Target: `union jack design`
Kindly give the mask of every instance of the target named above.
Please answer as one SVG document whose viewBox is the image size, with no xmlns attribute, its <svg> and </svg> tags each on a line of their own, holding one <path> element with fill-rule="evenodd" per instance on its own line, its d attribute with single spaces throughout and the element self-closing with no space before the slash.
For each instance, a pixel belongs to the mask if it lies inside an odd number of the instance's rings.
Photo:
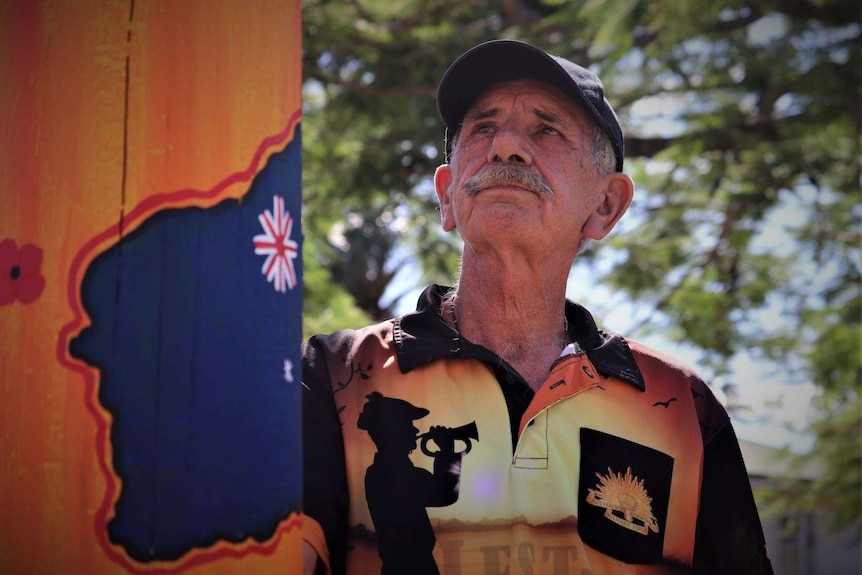
<svg viewBox="0 0 862 575">
<path fill-rule="evenodd" d="M 257 217 L 265 233 L 254 236 L 255 254 L 267 256 L 261 270 L 267 281 L 273 283 L 275 290 L 282 293 L 286 293 L 287 289 L 293 289 L 297 284 L 297 280 L 293 260 L 298 257 L 298 244 L 290 238 L 293 225 L 292 217 L 284 208 L 284 199 L 277 195 L 273 197 L 273 212 L 266 210 Z"/>
</svg>

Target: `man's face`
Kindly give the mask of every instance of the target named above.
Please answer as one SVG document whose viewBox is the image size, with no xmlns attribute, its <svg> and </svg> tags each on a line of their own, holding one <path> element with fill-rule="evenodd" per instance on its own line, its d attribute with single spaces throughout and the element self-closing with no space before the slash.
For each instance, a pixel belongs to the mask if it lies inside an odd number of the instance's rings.
<svg viewBox="0 0 862 575">
<path fill-rule="evenodd" d="M 534 80 L 519 80 L 494 86 L 478 99 L 465 116 L 453 153 L 451 164 L 440 168 L 435 179 L 440 200 L 444 230 L 458 229 L 469 248 L 477 251 L 514 247 L 548 257 L 554 255 L 571 260 L 583 238 L 601 239 L 610 229 L 604 221 L 602 226 L 587 225 L 602 210 L 608 182 L 622 174 L 602 174 L 596 169 L 590 139 L 591 121 L 578 105 L 551 86 Z M 515 172 L 496 172 L 501 166 L 510 168 Z M 611 228 L 621 213 L 613 217 Z"/>
</svg>

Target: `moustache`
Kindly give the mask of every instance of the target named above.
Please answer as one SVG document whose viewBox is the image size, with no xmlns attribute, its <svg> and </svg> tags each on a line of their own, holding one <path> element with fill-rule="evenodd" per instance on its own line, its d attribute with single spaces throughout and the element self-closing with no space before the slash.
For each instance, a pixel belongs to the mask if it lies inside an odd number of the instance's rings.
<svg viewBox="0 0 862 575">
<path fill-rule="evenodd" d="M 498 185 L 508 185 L 515 184 L 533 193 L 551 198 L 554 196 L 554 191 L 543 177 L 517 164 L 498 164 L 489 165 L 481 170 L 471 177 L 463 184 L 462 188 L 466 196 L 473 196 L 487 188 Z"/>
</svg>

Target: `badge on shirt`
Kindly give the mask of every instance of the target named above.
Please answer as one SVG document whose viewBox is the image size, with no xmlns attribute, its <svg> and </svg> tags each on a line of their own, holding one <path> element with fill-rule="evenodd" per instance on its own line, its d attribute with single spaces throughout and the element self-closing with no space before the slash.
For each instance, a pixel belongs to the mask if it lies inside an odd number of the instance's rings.
<svg viewBox="0 0 862 575">
<path fill-rule="evenodd" d="M 634 442 L 585 427 L 580 434 L 581 445 L 580 482 L 578 505 L 578 519 L 579 533 L 583 542 L 603 553 L 628 563 L 648 564 L 661 562 L 673 465 L 673 458 L 661 452 Z"/>
</svg>

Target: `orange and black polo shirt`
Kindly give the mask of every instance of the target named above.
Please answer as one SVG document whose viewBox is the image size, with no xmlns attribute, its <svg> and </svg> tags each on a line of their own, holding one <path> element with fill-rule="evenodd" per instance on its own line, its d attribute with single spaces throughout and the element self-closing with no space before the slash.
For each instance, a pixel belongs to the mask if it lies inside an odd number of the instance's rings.
<svg viewBox="0 0 862 575">
<path fill-rule="evenodd" d="M 771 573 L 762 531 L 739 448 L 727 414 L 703 381 L 686 366 L 643 345 L 598 329 L 588 310 L 568 301 L 566 311 L 573 343 L 553 365 L 544 385 L 535 394 L 517 372 L 492 351 L 464 340 L 444 322 L 438 310 L 446 287 L 430 286 L 421 297 L 416 311 L 371 327 L 312 337 L 303 348 L 304 538 L 313 545 L 333 573 L 439 573 L 463 575 L 523 574 Z"/>
</svg>

